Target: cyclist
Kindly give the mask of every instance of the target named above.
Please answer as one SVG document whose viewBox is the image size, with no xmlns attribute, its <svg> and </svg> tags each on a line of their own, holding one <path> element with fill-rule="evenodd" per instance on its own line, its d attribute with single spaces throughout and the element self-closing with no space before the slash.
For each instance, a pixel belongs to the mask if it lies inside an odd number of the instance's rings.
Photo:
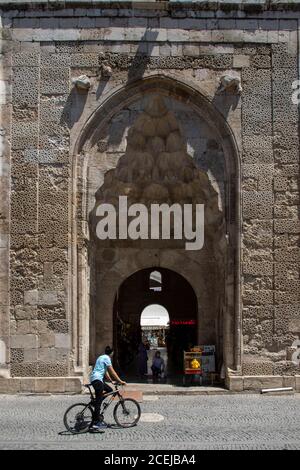
<svg viewBox="0 0 300 470">
<path fill-rule="evenodd" d="M 111 359 L 113 355 L 113 350 L 109 345 L 105 349 L 105 354 L 99 356 L 97 360 L 94 368 L 90 377 L 90 381 L 95 391 L 96 400 L 95 407 L 95 412 L 93 418 L 92 430 L 99 431 L 104 427 L 106 427 L 101 419 L 100 412 L 101 406 L 103 399 L 103 392 L 108 393 L 113 391 L 111 387 L 105 383 L 105 377 L 112 383 L 112 378 L 122 385 L 126 385 L 126 382 L 122 381 L 112 366 Z"/>
</svg>

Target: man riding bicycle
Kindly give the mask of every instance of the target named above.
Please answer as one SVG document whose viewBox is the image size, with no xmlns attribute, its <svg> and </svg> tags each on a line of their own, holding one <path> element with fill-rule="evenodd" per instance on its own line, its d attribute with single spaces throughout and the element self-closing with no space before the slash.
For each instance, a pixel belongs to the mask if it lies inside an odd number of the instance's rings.
<svg viewBox="0 0 300 470">
<path fill-rule="evenodd" d="M 103 392 L 108 393 L 113 391 L 111 387 L 105 383 L 105 377 L 112 383 L 112 378 L 122 385 L 126 385 L 126 382 L 122 381 L 112 366 L 111 358 L 113 355 L 113 350 L 109 345 L 105 349 L 105 354 L 99 356 L 90 377 L 90 381 L 95 391 L 96 400 L 95 403 L 95 413 L 93 417 L 93 421 L 92 430 L 101 431 L 101 428 L 106 427 L 101 419 L 100 412 L 101 406 L 103 399 Z"/>
</svg>

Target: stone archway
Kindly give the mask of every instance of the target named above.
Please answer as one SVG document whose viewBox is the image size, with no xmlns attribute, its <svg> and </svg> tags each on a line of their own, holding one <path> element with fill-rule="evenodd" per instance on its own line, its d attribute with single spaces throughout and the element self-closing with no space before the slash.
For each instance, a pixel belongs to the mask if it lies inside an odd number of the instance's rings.
<svg viewBox="0 0 300 470">
<path fill-rule="evenodd" d="M 144 108 L 128 131 L 127 142 L 125 153 L 119 158 L 116 168 L 105 173 L 103 185 L 97 191 L 95 205 L 90 215 L 91 240 L 90 249 L 91 255 L 97 258 L 94 268 L 96 287 L 92 295 L 95 314 L 95 320 L 92 324 L 91 331 L 95 330 L 95 354 L 100 354 L 104 347 L 105 329 L 112 315 L 112 309 L 103 307 L 107 293 L 103 291 L 103 273 L 115 275 L 113 264 L 103 262 L 103 250 L 107 248 L 106 257 L 110 252 L 110 257 L 126 260 L 139 256 L 142 252 L 156 250 L 160 256 L 168 252 L 172 258 L 178 252 L 188 262 L 188 248 L 192 248 L 191 255 L 197 264 L 197 268 L 189 265 L 190 274 L 196 281 L 202 309 L 205 313 L 202 319 L 202 325 L 197 339 L 202 344 L 216 344 L 216 323 L 224 304 L 224 274 L 226 250 L 226 242 L 224 230 L 224 215 L 220 206 L 218 195 L 206 173 L 198 168 L 186 149 L 187 145 L 179 127 L 176 117 L 167 107 L 162 97 L 157 93 L 149 95 Z M 188 206 L 191 212 L 190 226 L 196 224 L 196 207 L 200 204 L 204 206 L 203 248 L 198 241 L 188 242 L 186 221 L 180 218 L 177 224 L 175 215 L 179 212 L 182 216 Z M 105 242 L 102 238 L 107 232 L 99 234 L 99 226 L 106 226 L 107 217 L 102 218 L 98 213 L 105 209 L 105 213 L 111 207 L 115 215 L 111 233 Z M 127 209 L 141 207 L 139 203 L 143 203 L 143 207 L 147 213 L 142 219 L 127 220 Z M 162 217 L 153 222 L 152 207 L 160 207 Z M 126 200 L 126 215 L 119 206 L 119 197 Z M 130 233 L 132 224 L 139 226 L 136 234 Z M 168 233 L 169 238 L 161 239 L 163 230 Z M 112 336 L 113 325 L 108 330 L 108 336 Z M 114 289 L 112 285 L 106 289 Z M 102 253 L 99 260 L 98 253 Z"/>
<path fill-rule="evenodd" d="M 218 312 L 213 321 L 222 324 L 222 336 L 224 340 L 224 356 L 226 367 L 235 368 L 239 367 L 241 354 L 240 341 L 239 286 L 238 282 L 239 272 L 239 167 L 235 145 L 229 128 L 224 120 L 204 97 L 184 85 L 162 77 L 152 77 L 132 85 L 125 91 L 127 100 L 135 102 L 141 97 L 154 92 L 163 96 L 167 95 L 186 103 L 196 113 L 201 111 L 205 118 L 215 130 L 224 152 L 226 179 L 226 187 L 224 191 L 224 234 L 228 242 L 224 264 L 223 303 L 217 307 Z M 84 280 L 91 267 L 91 291 L 89 311 L 83 306 L 84 300 L 88 300 L 88 291 L 82 282 L 83 291 L 79 298 L 76 326 L 74 333 L 78 335 L 79 330 L 83 331 L 80 323 L 84 318 L 85 332 L 81 335 L 86 337 L 87 331 L 87 317 L 90 316 L 90 324 L 95 325 L 99 304 L 93 300 L 93 289 L 99 294 L 94 275 L 97 263 L 102 265 L 97 275 L 102 294 L 101 311 L 109 312 L 110 318 L 103 318 L 103 322 L 100 328 L 104 343 L 108 341 L 111 337 L 108 332 L 112 330 L 112 309 L 113 301 L 112 294 L 125 277 L 136 271 L 151 266 L 161 266 L 175 270 L 180 266 L 179 272 L 191 278 L 191 284 L 198 281 L 194 277 L 195 272 L 204 271 L 205 262 L 202 255 L 197 259 L 189 253 L 182 253 L 182 248 L 175 249 L 169 246 L 162 250 L 154 246 L 147 252 L 137 248 L 132 248 L 130 258 L 123 256 L 126 250 L 121 244 L 117 248 L 112 250 L 110 246 L 103 246 L 95 251 L 88 266 L 86 247 L 78 245 L 80 249 L 79 258 L 76 254 L 76 260 L 81 259 L 82 279 Z M 96 128 L 95 123 L 100 116 L 100 110 L 93 118 L 94 133 L 91 124 L 87 127 L 78 142 L 78 147 L 87 157 L 91 155 L 93 147 L 101 135 L 100 128 L 102 123 L 107 120 L 105 103 L 102 108 L 103 118 Z M 121 91 L 118 98 L 114 95 L 110 101 L 110 105 L 115 107 L 111 115 L 124 105 L 124 96 Z M 77 234 L 88 238 L 87 225 L 87 211 L 82 216 L 83 223 L 77 227 Z M 83 195 L 87 192 L 86 177 L 87 161 L 85 159 L 82 173 Z M 90 334 L 91 342 L 89 348 L 92 360 L 97 351 L 94 334 Z M 98 195 L 109 189 L 109 180 L 112 176 L 111 171 L 103 180 L 104 184 L 99 190 Z M 213 293 L 210 288 L 211 284 L 208 279 L 204 290 L 206 297 L 212 299 Z M 86 195 L 84 201 L 78 197 L 76 203 L 77 207 L 86 202 Z M 80 317 L 79 313 L 81 309 L 86 311 L 85 315 Z M 207 189 L 213 193 L 213 186 L 207 185 Z M 224 324 L 222 317 L 224 311 Z"/>
<path fill-rule="evenodd" d="M 187 280 L 177 272 L 155 266 L 134 273 L 123 281 L 119 288 L 115 297 L 113 326 L 114 330 L 114 364 L 124 376 L 138 377 L 138 352 L 142 337 L 141 314 L 154 305 L 163 310 L 168 319 L 169 325 L 165 345 L 165 358 L 168 363 L 168 376 L 177 378 L 183 373 L 183 351 L 188 349 L 189 345 L 194 345 L 202 342 L 204 332 L 201 331 L 203 324 L 203 313 L 197 297 L 201 297 L 200 289 L 196 292 Z M 157 291 L 150 290 L 150 276 L 153 269 L 157 270 L 162 276 L 161 290 Z M 159 325 L 153 319 L 152 324 Z M 154 356 L 149 352 L 149 359 Z M 158 349 L 153 345 L 154 350 Z"/>
</svg>

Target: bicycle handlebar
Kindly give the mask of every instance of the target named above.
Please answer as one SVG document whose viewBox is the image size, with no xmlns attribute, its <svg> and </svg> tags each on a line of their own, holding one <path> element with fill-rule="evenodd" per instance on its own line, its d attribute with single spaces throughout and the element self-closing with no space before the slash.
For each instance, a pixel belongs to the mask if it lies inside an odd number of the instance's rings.
<svg viewBox="0 0 300 470">
<path fill-rule="evenodd" d="M 120 386 L 124 386 L 122 383 L 118 382 L 113 382 L 112 384 L 116 387 L 114 388 L 118 388 Z"/>
</svg>

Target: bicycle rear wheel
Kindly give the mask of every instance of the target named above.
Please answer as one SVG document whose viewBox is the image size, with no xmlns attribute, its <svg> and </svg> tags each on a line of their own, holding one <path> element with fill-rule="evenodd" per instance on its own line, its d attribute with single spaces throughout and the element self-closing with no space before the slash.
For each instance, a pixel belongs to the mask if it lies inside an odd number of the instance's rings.
<svg viewBox="0 0 300 470">
<path fill-rule="evenodd" d="M 117 424 L 122 427 L 126 428 L 135 426 L 138 422 L 140 418 L 141 414 L 141 410 L 138 402 L 133 399 L 128 398 L 121 401 L 115 406 L 113 414 L 114 414 L 114 418 Z"/>
<path fill-rule="evenodd" d="M 64 415 L 63 421 L 65 426 L 67 430 L 74 434 L 84 433 L 88 431 L 92 423 L 93 419 L 93 411 L 92 407 L 86 404 L 81 403 L 77 403 L 68 408 Z"/>
</svg>

